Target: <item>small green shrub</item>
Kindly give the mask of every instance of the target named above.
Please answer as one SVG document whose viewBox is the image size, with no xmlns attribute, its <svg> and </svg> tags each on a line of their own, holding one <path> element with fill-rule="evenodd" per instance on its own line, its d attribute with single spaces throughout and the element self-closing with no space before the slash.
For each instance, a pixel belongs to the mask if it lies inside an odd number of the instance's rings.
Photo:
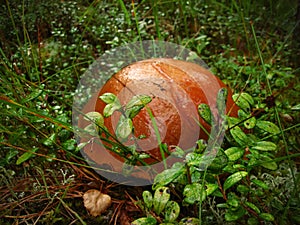
<svg viewBox="0 0 300 225">
<path fill-rule="evenodd" d="M 202 141 L 197 149 L 185 156 L 184 162 L 175 164 L 170 168 L 157 175 L 152 186 L 155 193 L 153 198 L 149 191 L 143 191 L 143 202 L 140 202 L 141 208 L 145 210 L 146 217 L 135 220 L 133 224 L 200 224 L 215 224 L 216 220 L 220 224 L 226 224 L 232 222 L 243 224 L 271 223 L 275 221 L 278 207 L 284 209 L 282 201 L 288 201 L 286 197 L 280 196 L 279 192 L 285 191 L 290 196 L 298 187 L 295 177 L 299 177 L 299 173 L 294 165 L 291 169 L 285 161 L 288 157 L 278 160 L 275 156 L 280 151 L 278 144 L 279 127 L 271 122 L 252 115 L 253 107 L 256 103 L 253 97 L 247 93 L 243 92 L 232 97 L 240 108 L 238 118 L 226 117 L 226 140 L 218 150 L 216 157 L 208 167 L 204 170 L 201 165 L 205 159 L 203 152 L 205 148 Z M 177 198 L 176 210 L 172 209 L 178 219 L 168 220 L 169 208 L 164 208 L 168 199 Z M 285 171 L 292 177 L 288 186 L 277 188 L 286 181 L 281 171 Z M 167 193 L 165 200 L 160 200 L 165 194 L 161 194 L 157 198 L 157 194 L 169 189 L 173 189 L 172 193 L 177 193 L 173 196 Z M 189 217 L 180 217 L 178 206 L 181 211 L 189 211 Z M 162 206 L 159 211 L 152 205 L 159 200 Z"/>
</svg>

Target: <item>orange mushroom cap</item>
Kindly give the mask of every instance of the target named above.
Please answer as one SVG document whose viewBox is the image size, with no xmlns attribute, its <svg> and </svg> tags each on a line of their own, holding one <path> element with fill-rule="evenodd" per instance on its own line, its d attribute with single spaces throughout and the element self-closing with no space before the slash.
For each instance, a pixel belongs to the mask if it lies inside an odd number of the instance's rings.
<svg viewBox="0 0 300 225">
<path fill-rule="evenodd" d="M 105 84 L 99 92 L 94 95 L 84 107 L 83 113 L 94 111 L 102 113 L 106 104 L 98 97 L 106 93 L 112 93 L 116 95 L 123 106 L 135 95 L 149 95 L 153 100 L 137 114 L 133 119 L 134 132 L 131 138 L 122 144 L 126 146 L 134 144 L 138 146 L 137 151 L 149 154 L 151 157 L 143 160 L 148 164 L 153 164 L 157 172 L 161 172 L 164 168 L 162 162 L 162 157 L 152 120 L 146 108 L 150 109 L 152 113 L 159 131 L 161 142 L 167 144 L 167 146 L 177 146 L 185 150 L 195 147 L 197 140 L 202 139 L 208 139 L 208 136 L 203 129 L 210 131 L 210 125 L 205 122 L 198 114 L 197 108 L 199 104 L 204 103 L 209 105 L 214 116 L 218 116 L 216 101 L 220 88 L 226 88 L 225 84 L 208 70 L 194 63 L 172 59 L 165 58 L 151 59 L 136 62 L 124 68 L 111 77 Z M 118 173 L 122 173 L 124 159 L 115 153 L 107 149 L 102 145 L 93 143 L 86 145 L 83 152 L 98 165 L 109 165 L 109 168 Z M 114 135 L 117 123 L 121 113 L 115 112 L 113 115 L 104 119 L 104 123 L 110 133 Z M 227 87 L 228 93 L 226 108 L 226 113 L 232 116 L 237 116 L 238 107 L 234 103 L 232 97 L 232 92 Z M 152 179 L 156 175 L 144 170 L 135 170 L 131 175 L 139 178 Z M 89 123 L 80 116 L 78 124 L 82 129 Z M 168 166 L 176 161 L 173 157 L 168 163 Z M 164 157 L 168 159 L 168 154 L 165 153 Z M 145 138 L 139 139 L 140 135 Z M 201 129 L 197 121 L 201 124 Z"/>
</svg>

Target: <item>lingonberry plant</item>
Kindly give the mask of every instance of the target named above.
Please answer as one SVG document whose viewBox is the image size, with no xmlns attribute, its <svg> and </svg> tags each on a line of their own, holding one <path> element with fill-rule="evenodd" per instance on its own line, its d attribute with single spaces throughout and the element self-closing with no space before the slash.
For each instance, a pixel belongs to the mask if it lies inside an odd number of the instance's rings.
<svg viewBox="0 0 300 225">
<path fill-rule="evenodd" d="M 145 153 L 138 154 L 137 150 L 139 147 L 135 141 L 133 141 L 134 145 L 127 146 L 122 143 L 126 142 L 130 137 L 129 137 L 134 131 L 133 123 L 132 119 L 152 100 L 150 96 L 144 95 L 137 95 L 132 97 L 126 104 L 122 106 L 117 96 L 112 93 L 105 93 L 98 98 L 107 104 L 106 105 L 103 110 L 102 114 L 98 112 L 92 111 L 85 114 L 85 120 L 92 122 L 84 128 L 84 131 L 91 135 L 91 139 L 86 142 L 81 142 L 80 148 L 84 147 L 87 143 L 94 140 L 94 137 L 100 137 L 101 140 L 106 148 L 120 156 L 125 159 L 125 163 L 123 168 L 123 172 L 127 169 L 126 165 L 135 165 L 139 162 L 145 164 L 142 160 L 151 157 Z M 116 127 L 115 134 L 111 133 L 107 128 L 104 123 L 104 118 L 111 117 L 117 110 L 120 114 Z M 131 138 L 136 138 L 133 134 Z"/>
<path fill-rule="evenodd" d="M 216 157 L 210 165 L 204 170 L 200 166 L 203 160 L 203 151 L 208 147 L 205 140 L 199 140 L 197 148 L 184 156 L 184 161 L 176 163 L 170 168 L 157 175 L 152 188 L 155 192 L 153 196 L 150 191 L 144 191 L 143 196 L 143 201 L 139 201 L 140 207 L 144 210 L 146 217 L 140 218 L 132 223 L 136 225 L 149 224 L 208 224 L 210 220 L 216 219 L 219 223 L 235 221 L 240 223 L 255 224 L 274 221 L 274 216 L 268 211 L 268 202 L 261 199 L 269 195 L 272 187 L 269 183 L 265 182 L 262 175 L 264 172 L 271 173 L 276 170 L 278 166 L 274 157 L 277 150 L 277 146 L 273 139 L 280 131 L 277 125 L 269 121 L 257 118 L 253 115 L 252 108 L 255 104 L 252 96 L 244 92 L 233 96 L 236 103 L 240 108 L 238 118 L 225 116 L 226 118 L 226 136 L 223 145 L 219 147 L 215 146 L 218 150 Z M 211 114 L 208 106 L 200 106 L 199 114 L 208 122 Z M 189 217 L 181 217 L 179 212 L 189 210 Z"/>
</svg>

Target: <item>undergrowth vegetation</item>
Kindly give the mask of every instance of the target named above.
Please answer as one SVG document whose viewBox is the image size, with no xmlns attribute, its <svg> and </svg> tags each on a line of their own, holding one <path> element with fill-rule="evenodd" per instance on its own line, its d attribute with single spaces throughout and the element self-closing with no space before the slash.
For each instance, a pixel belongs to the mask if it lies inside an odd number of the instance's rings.
<svg viewBox="0 0 300 225">
<path fill-rule="evenodd" d="M 203 1 L 157 1 L 88 1 L 34 0 L 6 1 L 0 7 L 0 99 L 1 111 L 0 122 L 0 224 L 131 224 L 182 224 L 300 224 L 300 174 L 299 170 L 300 148 L 299 132 L 300 128 L 299 35 L 299 1 L 294 0 L 258 1 L 211 0 Z M 227 118 L 228 124 L 224 143 L 211 167 L 201 172 L 197 166 L 206 145 L 200 139 L 196 151 L 185 156 L 185 163 L 174 165 L 157 176 L 152 187 L 134 188 L 112 183 L 97 175 L 83 160 L 75 139 L 71 122 L 73 96 L 81 76 L 93 61 L 107 50 L 128 43 L 143 40 L 159 40 L 173 42 L 196 52 L 208 65 L 213 73 L 232 89 L 237 103 L 241 109 L 238 118 Z M 89 216 L 82 203 L 82 193 L 91 188 L 98 189 L 112 196 L 114 206 L 96 218 Z"/>
</svg>

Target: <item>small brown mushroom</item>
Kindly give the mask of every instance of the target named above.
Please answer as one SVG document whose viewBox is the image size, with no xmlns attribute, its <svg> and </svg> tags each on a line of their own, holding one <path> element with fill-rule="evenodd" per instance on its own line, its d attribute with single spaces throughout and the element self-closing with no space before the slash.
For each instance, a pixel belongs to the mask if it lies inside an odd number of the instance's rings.
<svg viewBox="0 0 300 225">
<path fill-rule="evenodd" d="M 99 215 L 105 211 L 111 204 L 111 198 L 109 195 L 101 193 L 101 192 L 95 189 L 91 189 L 84 193 L 83 198 L 85 208 L 86 208 L 91 215 L 95 217 Z"/>
</svg>

